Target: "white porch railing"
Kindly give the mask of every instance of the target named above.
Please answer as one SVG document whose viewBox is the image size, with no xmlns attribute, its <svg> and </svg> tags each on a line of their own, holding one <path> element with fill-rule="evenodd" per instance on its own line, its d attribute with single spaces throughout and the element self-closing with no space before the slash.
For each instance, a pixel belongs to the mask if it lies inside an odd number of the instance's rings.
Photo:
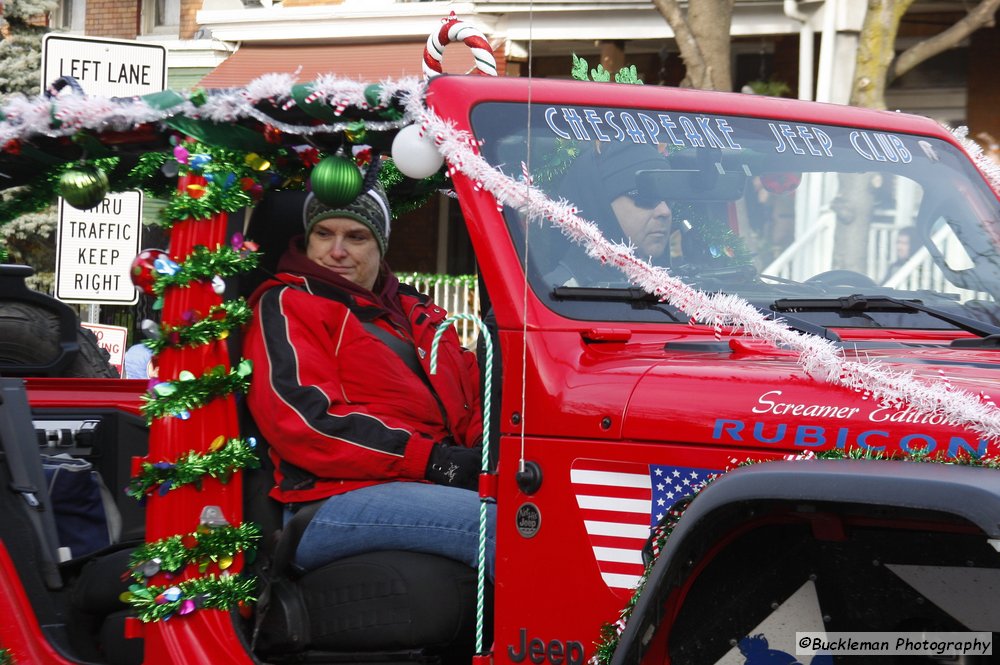
<svg viewBox="0 0 1000 665">
<path fill-rule="evenodd" d="M 884 286 L 904 290 L 926 290 L 942 293 L 956 294 L 961 302 L 972 300 L 994 300 L 990 294 L 960 288 L 948 281 L 943 271 L 934 262 L 926 247 L 921 247 L 899 270 L 884 282 Z M 948 265 L 957 269 L 971 267 L 971 262 L 966 251 L 949 226 L 945 225 L 932 235 L 931 242 L 939 251 Z"/>
<path fill-rule="evenodd" d="M 445 309 L 449 315 L 469 314 L 478 317 L 479 292 L 477 275 L 452 275 L 409 273 L 398 273 L 397 276 L 400 281 L 411 285 L 419 291 L 430 296 L 434 302 Z M 460 319 L 453 324 L 456 328 L 463 346 L 474 350 L 478 334 L 478 328 L 473 322 Z"/>
<path fill-rule="evenodd" d="M 825 212 L 819 218 L 818 223 L 808 229 L 806 233 L 798 238 L 767 266 L 761 272 L 765 274 L 796 281 L 803 281 L 816 274 L 830 269 L 835 222 L 835 215 L 831 212 Z"/>
<path fill-rule="evenodd" d="M 819 222 L 782 252 L 771 264 L 764 268 L 763 273 L 801 282 L 816 274 L 831 269 L 835 224 L 835 215 L 827 211 L 819 218 Z M 907 261 L 882 284 L 889 288 L 914 291 L 925 290 L 941 293 L 956 294 L 961 302 L 971 299 L 994 300 L 989 294 L 962 289 L 949 282 L 926 248 L 920 247 Z M 883 278 L 894 260 L 898 228 L 890 224 L 873 223 L 869 228 L 867 273 L 877 280 Z M 931 241 L 940 251 L 949 265 L 965 267 L 962 263 L 968 262 L 968 257 L 958 239 L 948 226 L 944 226 L 932 235 Z"/>
</svg>

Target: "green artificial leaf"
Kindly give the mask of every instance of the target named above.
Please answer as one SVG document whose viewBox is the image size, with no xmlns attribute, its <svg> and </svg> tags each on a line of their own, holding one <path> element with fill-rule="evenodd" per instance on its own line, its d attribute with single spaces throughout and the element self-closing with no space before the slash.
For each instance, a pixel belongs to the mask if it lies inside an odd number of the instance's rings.
<svg viewBox="0 0 1000 665">
<path fill-rule="evenodd" d="M 175 116 L 162 121 L 165 125 L 207 144 L 220 146 L 235 150 L 241 150 L 245 152 L 264 152 L 272 148 L 260 133 L 243 126 L 231 123 L 220 124 L 205 120 L 195 119 L 184 116 Z"/>
<path fill-rule="evenodd" d="M 587 73 L 589 65 L 585 59 L 578 57 L 575 53 L 572 54 L 573 62 L 571 72 L 572 77 L 574 80 L 589 81 Z"/>
<path fill-rule="evenodd" d="M 642 85 L 643 81 L 638 78 L 636 67 L 634 64 L 630 66 L 621 68 L 615 75 L 615 80 L 617 83 L 632 84 L 637 84 Z"/>
<path fill-rule="evenodd" d="M 336 113 L 334 109 L 330 107 L 327 101 L 320 97 L 313 99 L 313 83 L 294 84 L 291 90 L 291 97 L 296 103 L 298 107 L 314 118 L 326 123 L 338 122 L 344 119 Z"/>
<path fill-rule="evenodd" d="M 142 98 L 150 107 L 160 110 L 165 110 L 182 105 L 186 101 L 184 96 L 177 92 L 169 90 L 159 92 L 151 93 L 143 96 Z"/>
<path fill-rule="evenodd" d="M 598 64 L 596 68 L 591 70 L 591 76 L 593 81 L 598 82 L 609 82 L 611 79 L 611 75 L 609 71 L 604 68 L 602 64 Z"/>
</svg>

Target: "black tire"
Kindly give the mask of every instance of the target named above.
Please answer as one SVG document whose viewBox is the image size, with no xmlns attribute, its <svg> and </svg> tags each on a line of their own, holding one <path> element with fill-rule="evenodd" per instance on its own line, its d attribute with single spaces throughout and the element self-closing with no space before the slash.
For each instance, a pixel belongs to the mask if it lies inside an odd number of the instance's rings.
<svg viewBox="0 0 1000 665">
<path fill-rule="evenodd" d="M 55 313 L 28 302 L 16 301 L 0 302 L 0 366 L 14 368 L 11 374 L 15 374 L 17 366 L 45 364 L 52 361 L 59 353 L 59 320 Z M 78 330 L 77 339 L 80 350 L 72 361 L 58 376 L 69 378 L 118 378 L 118 372 L 109 364 L 110 354 L 98 346 L 94 332 L 80 326 Z"/>
</svg>

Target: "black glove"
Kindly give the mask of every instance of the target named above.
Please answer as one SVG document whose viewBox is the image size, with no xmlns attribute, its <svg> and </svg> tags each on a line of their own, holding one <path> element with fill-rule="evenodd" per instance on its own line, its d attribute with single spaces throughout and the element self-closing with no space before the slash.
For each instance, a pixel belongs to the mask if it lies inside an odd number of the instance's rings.
<svg viewBox="0 0 1000 665">
<path fill-rule="evenodd" d="M 441 442 L 433 445 L 425 473 L 426 479 L 436 484 L 473 490 L 478 490 L 478 476 L 481 469 L 482 447 L 478 446 L 470 448 Z"/>
</svg>

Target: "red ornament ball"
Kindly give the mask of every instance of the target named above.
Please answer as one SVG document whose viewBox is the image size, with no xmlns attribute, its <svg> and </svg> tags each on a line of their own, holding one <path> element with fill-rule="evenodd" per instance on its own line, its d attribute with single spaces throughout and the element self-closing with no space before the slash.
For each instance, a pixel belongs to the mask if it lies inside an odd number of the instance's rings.
<svg viewBox="0 0 1000 665">
<path fill-rule="evenodd" d="M 133 283 L 141 292 L 147 295 L 155 295 L 153 288 L 156 272 L 154 266 L 154 262 L 160 258 L 169 259 L 168 253 L 160 249 L 151 248 L 140 251 L 131 263 L 130 276 Z"/>
<path fill-rule="evenodd" d="M 801 182 L 801 174 L 797 173 L 788 172 L 784 173 L 767 173 L 760 176 L 760 181 L 762 185 L 768 192 L 776 194 L 785 194 L 795 190 Z"/>
</svg>

